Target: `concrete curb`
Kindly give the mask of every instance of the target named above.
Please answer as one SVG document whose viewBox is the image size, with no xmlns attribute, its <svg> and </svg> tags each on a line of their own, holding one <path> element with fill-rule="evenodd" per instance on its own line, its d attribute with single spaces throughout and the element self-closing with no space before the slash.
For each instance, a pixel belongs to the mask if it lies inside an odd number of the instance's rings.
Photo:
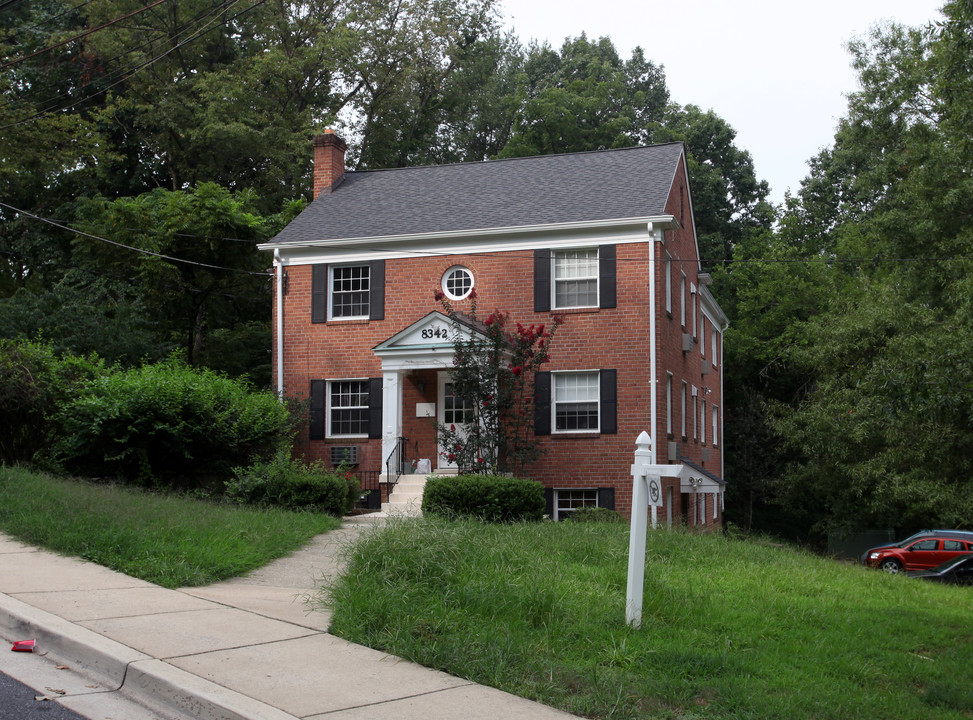
<svg viewBox="0 0 973 720">
<path fill-rule="evenodd" d="M 36 639 L 38 651 L 48 652 L 60 659 L 78 666 L 78 670 L 107 688 L 117 690 L 123 686 L 127 669 L 131 663 L 152 658 L 147 655 L 42 610 L 0 593 L 0 628 L 6 636 L 21 639 Z"/>
<path fill-rule="evenodd" d="M 0 634 L 9 638 L 37 640 L 37 651 L 48 654 L 108 689 L 119 692 L 151 710 L 168 717 L 177 716 L 194 720 L 298 720 L 294 716 L 254 699 L 194 675 L 56 616 L 0 593 Z"/>
<path fill-rule="evenodd" d="M 151 659 L 134 663 L 129 669 L 122 691 L 156 711 L 175 713 L 195 720 L 300 720 L 291 714 L 167 664 L 160 660 Z"/>
</svg>

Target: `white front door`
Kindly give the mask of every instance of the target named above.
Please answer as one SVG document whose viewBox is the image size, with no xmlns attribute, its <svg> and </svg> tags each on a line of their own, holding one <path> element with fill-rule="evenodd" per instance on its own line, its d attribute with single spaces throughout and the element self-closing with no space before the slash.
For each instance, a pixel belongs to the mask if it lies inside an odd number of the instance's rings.
<svg viewBox="0 0 973 720">
<path fill-rule="evenodd" d="M 469 402 L 453 393 L 453 385 L 451 381 L 451 372 L 439 372 L 438 377 L 438 392 L 437 415 L 438 423 L 447 427 L 455 426 L 458 433 L 462 435 L 471 411 Z M 437 456 L 437 469 L 441 471 L 457 471 L 458 467 L 457 463 L 448 459 L 448 449 L 444 448 L 440 437 Z"/>
</svg>

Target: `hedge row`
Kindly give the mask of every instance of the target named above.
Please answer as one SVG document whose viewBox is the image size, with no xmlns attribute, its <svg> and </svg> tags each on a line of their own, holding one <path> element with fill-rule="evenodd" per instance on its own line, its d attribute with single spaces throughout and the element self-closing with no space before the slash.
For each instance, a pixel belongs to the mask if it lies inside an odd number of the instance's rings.
<svg viewBox="0 0 973 720">
<path fill-rule="evenodd" d="M 450 517 L 472 517 L 491 522 L 537 521 L 543 519 L 545 508 L 543 486 L 535 481 L 503 476 L 485 475 L 459 475 L 455 476 L 432 476 L 425 483 L 422 506 L 423 512 Z"/>
</svg>

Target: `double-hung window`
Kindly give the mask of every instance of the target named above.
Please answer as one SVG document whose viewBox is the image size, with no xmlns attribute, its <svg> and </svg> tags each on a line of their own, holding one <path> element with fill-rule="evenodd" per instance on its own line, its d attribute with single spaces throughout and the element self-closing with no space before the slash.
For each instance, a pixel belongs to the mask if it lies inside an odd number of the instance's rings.
<svg viewBox="0 0 973 720">
<path fill-rule="evenodd" d="M 372 260 L 367 262 L 354 264 L 318 264 L 312 266 L 311 289 L 311 323 L 324 323 L 334 320 L 384 320 L 385 260 Z"/>
<path fill-rule="evenodd" d="M 574 249 L 553 252 L 554 308 L 597 307 L 599 303 L 598 286 L 599 265 L 598 250 L 594 249 Z"/>
<path fill-rule="evenodd" d="M 588 431 L 599 431 L 599 372 L 585 372 L 553 373 L 553 395 L 552 400 L 555 431 L 561 432 Z"/>
<path fill-rule="evenodd" d="M 367 436 L 369 431 L 369 380 L 334 380 L 329 382 L 328 409 L 328 437 L 349 436 Z"/>
<path fill-rule="evenodd" d="M 370 268 L 366 265 L 336 266 L 331 267 L 330 289 L 331 299 L 329 306 L 331 319 L 344 318 L 367 318 L 369 313 Z"/>
</svg>

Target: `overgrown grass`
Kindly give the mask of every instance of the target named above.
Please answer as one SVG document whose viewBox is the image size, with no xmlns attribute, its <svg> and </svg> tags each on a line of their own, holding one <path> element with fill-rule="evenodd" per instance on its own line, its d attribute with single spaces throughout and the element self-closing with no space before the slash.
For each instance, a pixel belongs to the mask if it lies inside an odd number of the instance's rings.
<svg viewBox="0 0 973 720">
<path fill-rule="evenodd" d="M 295 550 L 315 535 L 333 530 L 340 525 L 340 519 L 329 515 L 246 508 L 193 499 L 154 494 L 116 486 L 98 485 L 76 480 L 63 479 L 0 465 L 0 530 L 24 542 L 92 561 L 121 572 L 168 588 L 204 585 L 242 574 Z"/>
<path fill-rule="evenodd" d="M 352 552 L 348 573 L 320 597 L 335 608 L 331 630 L 342 637 L 584 716 L 596 718 L 779 718 L 924 720 L 973 717 L 973 589 L 943 587 L 866 570 L 767 543 L 666 531 L 649 533 L 642 628 L 635 631 L 624 624 L 628 538 L 627 525 L 595 523 L 551 523 L 500 526 L 428 519 L 398 522 L 366 534 Z"/>
</svg>

